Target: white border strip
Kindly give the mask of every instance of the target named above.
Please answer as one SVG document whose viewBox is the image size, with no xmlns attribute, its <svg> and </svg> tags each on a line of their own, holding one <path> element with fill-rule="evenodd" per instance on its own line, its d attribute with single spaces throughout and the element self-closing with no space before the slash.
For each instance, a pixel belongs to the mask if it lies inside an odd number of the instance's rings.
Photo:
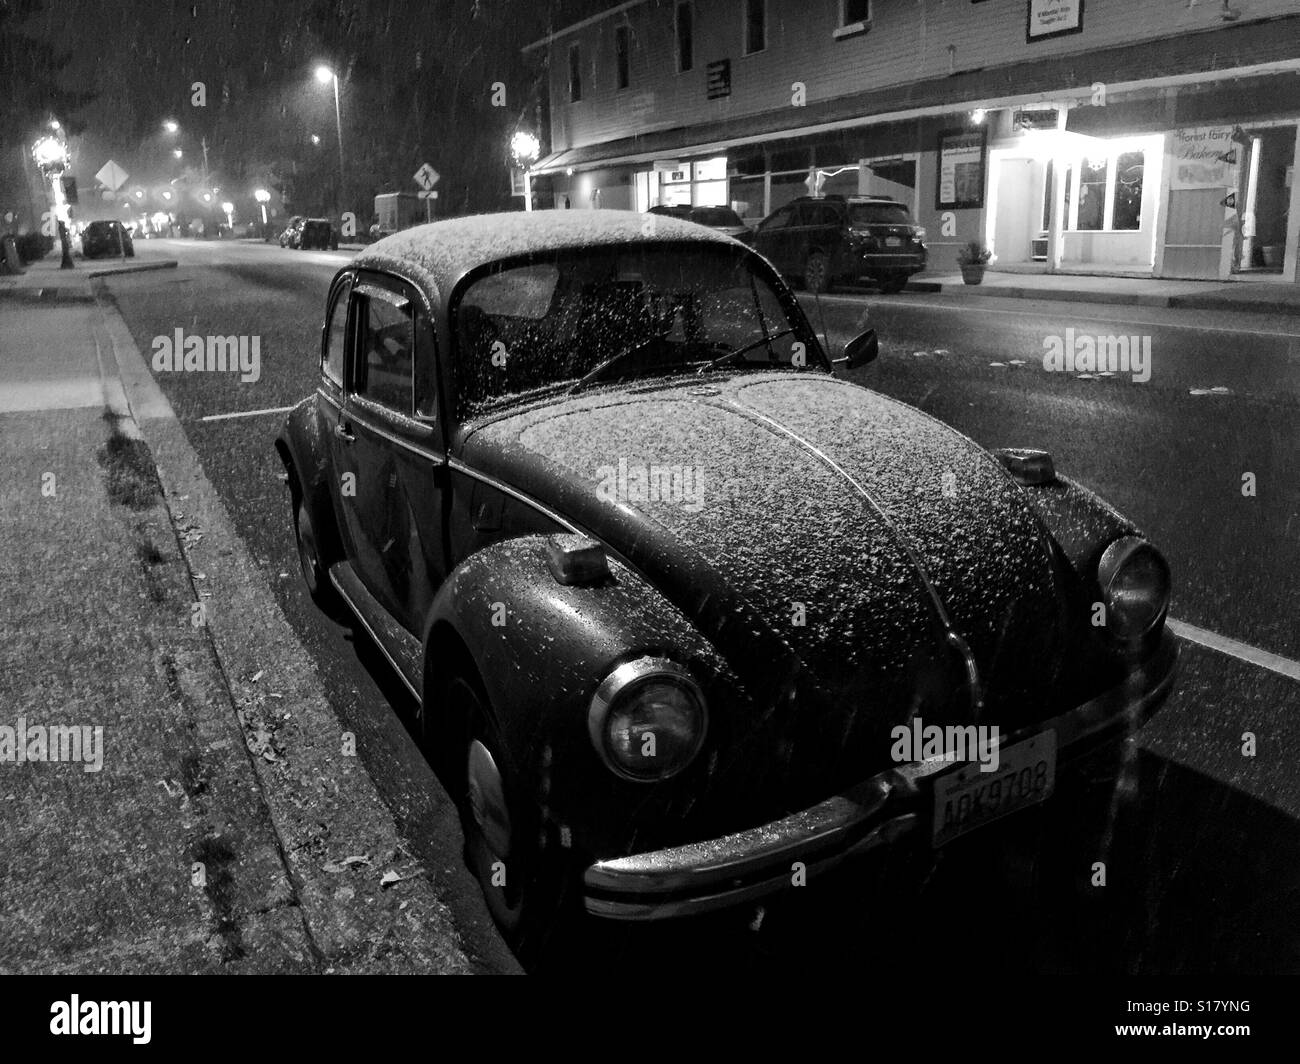
<svg viewBox="0 0 1300 1064">
<path fill-rule="evenodd" d="M 1168 628 L 1181 638 L 1295 680 L 1300 681 L 1300 663 L 1177 620 L 1169 618 L 1166 623 Z"/>
<path fill-rule="evenodd" d="M 293 409 L 293 405 L 284 407 L 266 408 L 221 414 L 216 414 L 203 416 L 199 420 L 205 422 L 225 420 L 257 416 L 267 414 L 274 414 L 285 413 Z"/>
</svg>

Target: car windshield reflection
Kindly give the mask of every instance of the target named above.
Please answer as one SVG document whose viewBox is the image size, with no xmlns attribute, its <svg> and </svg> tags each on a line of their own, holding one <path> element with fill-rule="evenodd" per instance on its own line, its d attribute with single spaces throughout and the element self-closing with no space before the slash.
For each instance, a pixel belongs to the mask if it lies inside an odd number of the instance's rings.
<svg viewBox="0 0 1300 1064">
<path fill-rule="evenodd" d="M 572 390 L 617 380 L 703 370 L 714 365 L 735 368 L 830 369 L 814 337 L 798 309 L 788 309 L 766 278 L 754 272 L 750 258 L 729 248 L 657 246 L 567 252 L 496 268 L 469 283 L 453 310 L 460 416 L 468 417 L 560 388 Z"/>
</svg>

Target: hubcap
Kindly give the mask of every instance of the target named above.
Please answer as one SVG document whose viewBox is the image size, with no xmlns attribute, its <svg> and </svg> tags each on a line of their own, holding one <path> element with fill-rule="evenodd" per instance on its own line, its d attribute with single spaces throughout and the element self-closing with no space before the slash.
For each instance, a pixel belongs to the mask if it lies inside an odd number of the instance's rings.
<svg viewBox="0 0 1300 1064">
<path fill-rule="evenodd" d="M 300 504 L 297 518 L 298 544 L 301 569 L 309 590 L 315 593 L 318 579 L 318 567 L 316 547 L 309 515 L 305 504 Z"/>
<path fill-rule="evenodd" d="M 820 257 L 815 257 L 809 261 L 807 268 L 807 281 L 810 288 L 821 288 L 825 266 L 824 262 Z"/>
<path fill-rule="evenodd" d="M 475 740 L 470 744 L 468 756 L 468 789 L 470 806 L 475 823 L 489 849 L 496 857 L 505 858 L 511 854 L 511 826 L 501 776 L 490 751 L 481 741 Z"/>
</svg>

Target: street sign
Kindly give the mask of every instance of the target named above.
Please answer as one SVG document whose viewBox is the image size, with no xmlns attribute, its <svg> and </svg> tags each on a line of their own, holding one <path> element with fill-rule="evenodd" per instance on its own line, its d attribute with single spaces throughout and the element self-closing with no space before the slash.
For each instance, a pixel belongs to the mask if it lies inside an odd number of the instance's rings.
<svg viewBox="0 0 1300 1064">
<path fill-rule="evenodd" d="M 414 175 L 414 182 L 426 191 L 432 190 L 439 180 L 441 175 L 426 161 L 417 171 Z"/>
<path fill-rule="evenodd" d="M 127 180 L 129 175 L 113 161 L 109 160 L 95 175 L 96 179 L 111 191 L 115 191 Z"/>
<path fill-rule="evenodd" d="M 435 190 L 430 190 L 428 191 L 421 191 L 417 193 L 417 197 L 421 199 L 438 199 L 438 192 Z"/>
</svg>

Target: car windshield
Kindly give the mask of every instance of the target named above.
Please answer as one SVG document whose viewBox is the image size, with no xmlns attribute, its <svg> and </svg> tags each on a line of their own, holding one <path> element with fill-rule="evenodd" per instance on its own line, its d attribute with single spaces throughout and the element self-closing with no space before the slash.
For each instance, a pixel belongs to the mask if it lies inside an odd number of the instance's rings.
<svg viewBox="0 0 1300 1064">
<path fill-rule="evenodd" d="M 907 209 L 903 204 L 879 202 L 869 203 L 852 203 L 848 205 L 850 225 L 858 226 L 880 224 L 903 225 L 912 225 L 912 220 Z"/>
<path fill-rule="evenodd" d="M 465 418 L 558 389 L 573 389 L 621 379 L 708 370 L 712 365 L 740 368 L 831 368 L 793 299 L 789 311 L 766 278 L 753 272 L 750 254 L 724 246 L 651 244 L 562 251 L 521 264 L 499 266 L 471 281 L 452 310 L 459 415 Z"/>
<path fill-rule="evenodd" d="M 744 223 L 734 211 L 725 207 L 698 207 L 691 210 L 690 220 L 702 225 L 716 227 L 743 227 Z"/>
</svg>

